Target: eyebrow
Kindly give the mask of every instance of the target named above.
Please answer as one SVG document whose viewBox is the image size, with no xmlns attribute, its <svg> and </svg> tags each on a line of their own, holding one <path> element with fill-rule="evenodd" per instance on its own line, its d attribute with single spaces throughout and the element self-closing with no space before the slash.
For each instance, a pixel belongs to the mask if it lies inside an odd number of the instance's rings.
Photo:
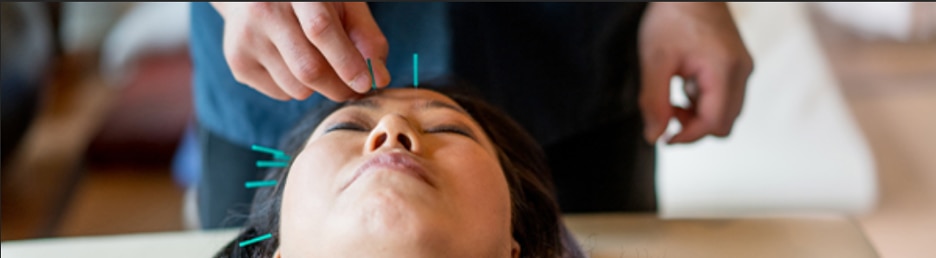
<svg viewBox="0 0 936 258">
<path fill-rule="evenodd" d="M 470 115 L 463 109 L 459 107 L 445 102 L 434 100 L 428 100 L 424 101 L 420 104 L 415 105 L 416 108 L 422 110 L 433 108 L 443 108 L 452 110 L 461 113 L 470 117 Z M 363 107 L 369 109 L 376 109 L 380 108 L 380 104 L 378 101 L 371 99 L 365 99 L 361 100 L 357 100 L 348 102 L 346 106 L 354 106 Z"/>
</svg>

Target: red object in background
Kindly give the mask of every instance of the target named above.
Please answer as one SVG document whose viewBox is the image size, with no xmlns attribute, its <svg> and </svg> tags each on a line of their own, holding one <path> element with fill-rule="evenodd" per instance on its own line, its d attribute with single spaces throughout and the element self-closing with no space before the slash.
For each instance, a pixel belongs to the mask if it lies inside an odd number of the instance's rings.
<svg viewBox="0 0 936 258">
<path fill-rule="evenodd" d="M 126 85 L 120 85 L 118 96 L 105 118 L 98 133 L 93 137 L 86 153 L 86 161 L 90 164 L 126 164 L 152 166 L 170 166 L 174 154 L 188 123 L 194 119 L 191 92 L 192 66 L 187 47 L 169 53 L 145 55 L 135 62 L 137 66 L 136 72 Z"/>
</svg>

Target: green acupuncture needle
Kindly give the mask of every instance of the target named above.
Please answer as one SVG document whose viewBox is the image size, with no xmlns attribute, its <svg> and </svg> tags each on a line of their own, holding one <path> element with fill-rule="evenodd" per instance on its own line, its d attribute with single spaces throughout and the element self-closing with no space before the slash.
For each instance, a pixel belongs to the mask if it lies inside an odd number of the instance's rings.
<svg viewBox="0 0 936 258">
<path fill-rule="evenodd" d="M 369 71 L 372 81 L 372 90 L 376 90 L 377 89 L 376 84 L 375 77 L 374 79 L 374 74 L 370 58 L 366 59 Z"/>
<path fill-rule="evenodd" d="M 272 237 L 272 235 L 271 233 L 267 233 L 267 234 L 259 236 L 255 238 L 240 242 L 238 246 L 243 247 L 249 245 L 268 239 Z"/>
<path fill-rule="evenodd" d="M 413 73 L 414 83 L 414 88 L 418 88 L 418 53 L 414 53 L 413 56 L 413 69 L 414 75 Z"/>
<path fill-rule="evenodd" d="M 265 181 L 250 181 L 245 183 L 245 187 L 248 188 L 252 188 L 265 187 L 274 186 L 278 183 L 277 182 L 276 180 L 269 180 Z"/>
<path fill-rule="evenodd" d="M 253 145 L 251 146 L 252 150 L 262 152 L 268 153 L 274 156 L 275 159 L 280 160 L 289 160 L 290 158 L 289 156 L 285 155 L 282 151 L 270 148 L 257 145 Z"/>
<path fill-rule="evenodd" d="M 287 162 L 279 161 L 256 161 L 256 167 L 262 168 L 267 167 L 287 167 L 288 163 Z"/>
</svg>

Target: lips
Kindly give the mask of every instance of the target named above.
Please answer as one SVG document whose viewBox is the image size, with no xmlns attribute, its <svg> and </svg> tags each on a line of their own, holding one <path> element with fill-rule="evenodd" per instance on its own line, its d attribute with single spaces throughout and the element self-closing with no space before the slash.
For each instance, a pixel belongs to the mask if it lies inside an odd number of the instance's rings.
<svg viewBox="0 0 936 258">
<path fill-rule="evenodd" d="M 429 179 L 427 171 L 421 163 L 416 158 L 409 154 L 398 152 L 379 153 L 360 166 L 354 173 L 353 177 L 341 188 L 342 191 L 364 174 L 375 171 L 377 169 L 387 169 L 396 172 L 403 173 L 407 175 L 412 176 L 425 182 L 431 186 L 434 186 L 431 180 Z"/>
</svg>

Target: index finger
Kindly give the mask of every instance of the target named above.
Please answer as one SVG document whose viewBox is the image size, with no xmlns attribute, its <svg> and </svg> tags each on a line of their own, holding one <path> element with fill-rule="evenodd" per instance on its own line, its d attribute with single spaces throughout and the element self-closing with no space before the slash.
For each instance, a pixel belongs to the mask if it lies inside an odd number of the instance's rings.
<svg viewBox="0 0 936 258">
<path fill-rule="evenodd" d="M 644 132 L 645 141 L 653 145 L 659 137 L 665 132 L 668 122 L 673 113 L 670 100 L 670 89 L 669 84 L 672 76 L 678 72 L 678 63 L 673 53 L 669 53 L 662 51 L 642 51 L 640 54 L 641 83 L 641 87 L 638 101 L 645 125 Z"/>
<path fill-rule="evenodd" d="M 331 3 L 313 2 L 295 2 L 292 6 L 304 34 L 307 38 L 319 51 L 325 58 L 340 78 L 353 89 L 361 94 L 370 90 L 371 79 L 364 58 L 348 37 L 338 13 Z"/>
</svg>

